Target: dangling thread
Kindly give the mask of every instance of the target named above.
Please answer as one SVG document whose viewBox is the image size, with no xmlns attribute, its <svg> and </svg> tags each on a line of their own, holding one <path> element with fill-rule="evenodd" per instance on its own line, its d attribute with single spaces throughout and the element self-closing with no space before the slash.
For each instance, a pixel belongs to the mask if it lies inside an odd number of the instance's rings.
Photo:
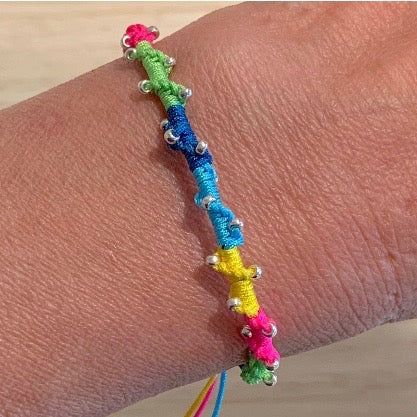
<svg viewBox="0 0 417 417">
<path fill-rule="evenodd" d="M 211 393 L 217 378 L 217 374 L 208 379 L 205 385 L 198 395 L 197 397 L 185 414 L 184 417 L 192 417 L 197 410 L 209 391 Z"/>
<path fill-rule="evenodd" d="M 226 384 L 227 380 L 227 371 L 223 370 L 220 377 L 220 381 L 218 390 L 218 394 L 216 400 L 212 415 L 212 417 L 218 417 L 220 413 L 221 410 L 224 397 Z"/>
</svg>

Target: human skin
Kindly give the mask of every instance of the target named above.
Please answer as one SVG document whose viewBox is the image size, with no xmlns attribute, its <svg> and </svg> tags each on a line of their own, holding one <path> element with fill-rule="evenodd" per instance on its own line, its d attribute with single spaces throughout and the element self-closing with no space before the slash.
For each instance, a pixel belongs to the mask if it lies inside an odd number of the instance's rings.
<svg viewBox="0 0 417 417">
<path fill-rule="evenodd" d="M 410 4 L 268 4 L 242 4 L 214 12 L 158 43 L 157 47 L 178 60 L 171 78 L 194 89 L 186 110 L 199 137 L 208 141 L 219 177 L 219 185 L 224 201 L 245 223 L 242 253 L 247 264 L 261 264 L 265 276 L 255 287 L 265 311 L 279 323 L 276 344 L 286 356 L 344 339 L 381 324 L 416 317 L 417 260 L 417 133 L 417 6 Z M 10 416 L 103 416 L 151 395 L 197 380 L 242 362 L 245 347 L 238 333 L 241 318 L 226 311 L 227 281 L 204 264 L 204 258 L 215 250 L 215 238 L 205 212 L 192 204 L 196 187 L 182 155 L 166 148 L 158 124 L 165 114 L 157 98 L 134 90 L 138 80 L 147 77 L 141 66 L 120 59 L 0 113 L 0 339 L 0 414 Z"/>
</svg>

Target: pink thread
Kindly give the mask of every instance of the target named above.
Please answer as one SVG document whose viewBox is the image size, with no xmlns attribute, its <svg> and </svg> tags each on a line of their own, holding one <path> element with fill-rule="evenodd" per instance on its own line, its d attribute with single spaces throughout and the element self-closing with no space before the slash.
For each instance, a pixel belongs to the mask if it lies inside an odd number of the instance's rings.
<svg viewBox="0 0 417 417">
<path fill-rule="evenodd" d="M 268 364 L 273 364 L 275 361 L 280 360 L 280 354 L 275 348 L 272 342 L 272 338 L 264 335 L 263 330 L 267 333 L 271 331 L 270 323 L 274 323 L 265 313 L 262 309 L 260 309 L 257 316 L 253 317 L 249 317 L 245 316 L 245 322 L 250 328 L 252 335 L 251 337 L 245 337 L 248 346 L 254 357 Z"/>
<path fill-rule="evenodd" d="M 147 27 L 141 24 L 133 24 L 128 26 L 126 30 L 126 35 L 130 36 L 125 42 L 131 47 L 135 47 L 141 41 L 147 40 L 145 41 L 153 42 L 158 36 L 154 33 L 149 31 Z"/>
<path fill-rule="evenodd" d="M 217 381 L 218 380 L 215 380 L 206 393 L 199 407 L 195 413 L 193 417 L 199 417 L 202 413 L 206 407 L 210 398 Z"/>
</svg>

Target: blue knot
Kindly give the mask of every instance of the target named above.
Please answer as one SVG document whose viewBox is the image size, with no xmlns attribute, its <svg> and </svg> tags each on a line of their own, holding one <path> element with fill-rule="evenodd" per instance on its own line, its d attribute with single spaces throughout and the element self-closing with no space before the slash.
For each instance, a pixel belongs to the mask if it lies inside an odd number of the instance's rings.
<svg viewBox="0 0 417 417">
<path fill-rule="evenodd" d="M 194 200 L 197 205 L 200 206 L 204 197 L 210 195 L 216 199 L 209 205 L 208 214 L 214 229 L 216 236 L 218 245 L 222 247 L 222 249 L 230 249 L 234 247 L 243 245 L 244 239 L 242 232 L 239 228 L 230 228 L 229 225 L 235 216 L 231 209 L 225 206 L 222 202 L 216 180 L 217 176 L 214 166 L 211 164 L 206 164 L 195 169 L 192 173 L 198 185 L 199 189 L 198 193 L 195 195 Z"/>
<path fill-rule="evenodd" d="M 175 144 L 167 144 L 171 149 L 181 151 L 185 157 L 198 186 L 199 190 L 194 199 L 195 203 L 200 207 L 203 198 L 210 195 L 216 199 L 209 205 L 208 214 L 214 229 L 218 245 L 225 249 L 229 249 L 244 244 L 244 238 L 242 232 L 239 228 L 230 228 L 229 224 L 235 217 L 234 213 L 227 207 L 223 205 L 217 185 L 217 174 L 213 164 L 212 156 L 208 149 L 202 154 L 196 153 L 195 149 L 198 143 L 198 139 L 191 127 L 185 112 L 185 107 L 181 105 L 172 105 L 167 109 L 168 123 L 165 125 L 164 130 L 172 129 L 173 134 L 180 138 Z"/>
<path fill-rule="evenodd" d="M 212 162 L 212 156 L 208 150 L 207 150 L 201 155 L 195 152 L 195 149 L 198 143 L 197 137 L 193 131 L 186 115 L 184 106 L 180 105 L 174 105 L 167 108 L 168 123 L 165 127 L 164 130 L 172 129 L 174 135 L 181 138 L 174 144 L 167 145 L 172 149 L 181 151 L 184 155 L 191 171 L 193 171 L 198 167 Z"/>
</svg>

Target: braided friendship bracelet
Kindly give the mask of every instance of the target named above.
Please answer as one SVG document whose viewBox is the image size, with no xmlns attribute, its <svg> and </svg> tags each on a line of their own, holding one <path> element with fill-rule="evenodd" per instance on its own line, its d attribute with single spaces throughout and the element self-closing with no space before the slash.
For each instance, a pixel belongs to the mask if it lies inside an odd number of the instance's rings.
<svg viewBox="0 0 417 417">
<path fill-rule="evenodd" d="M 262 273 L 261 267 L 254 265 L 245 267 L 239 249 L 245 243 L 242 231 L 243 223 L 222 202 L 217 184 L 218 178 L 207 143 L 197 138 L 186 115 L 185 106 L 192 93 L 190 89 L 171 81 L 168 77 L 175 63 L 175 59 L 154 48 L 151 43 L 160 35 L 158 30 L 155 26 L 147 27 L 137 23 L 128 27 L 121 41 L 125 58 L 130 61 L 140 61 L 148 74 L 149 80 L 141 80 L 138 85 L 140 91 L 145 94 L 152 92 L 158 95 L 167 113 L 167 118 L 160 123 L 164 138 L 169 148 L 183 153 L 198 187 L 198 191 L 194 198 L 195 204 L 206 210 L 215 232 L 218 247 L 214 253 L 206 257 L 206 264 L 226 276 L 230 284 L 229 297 L 226 304 L 229 309 L 244 316 L 245 323 L 241 330 L 242 337 L 246 341 L 248 353 L 245 363 L 240 366 L 242 379 L 249 384 L 256 384 L 262 382 L 270 386 L 275 385 L 277 378 L 274 372 L 279 366 L 280 355 L 272 343 L 272 339 L 277 333 L 276 323 L 270 319 L 259 305 L 254 290 L 253 280 L 258 279 Z"/>
</svg>

